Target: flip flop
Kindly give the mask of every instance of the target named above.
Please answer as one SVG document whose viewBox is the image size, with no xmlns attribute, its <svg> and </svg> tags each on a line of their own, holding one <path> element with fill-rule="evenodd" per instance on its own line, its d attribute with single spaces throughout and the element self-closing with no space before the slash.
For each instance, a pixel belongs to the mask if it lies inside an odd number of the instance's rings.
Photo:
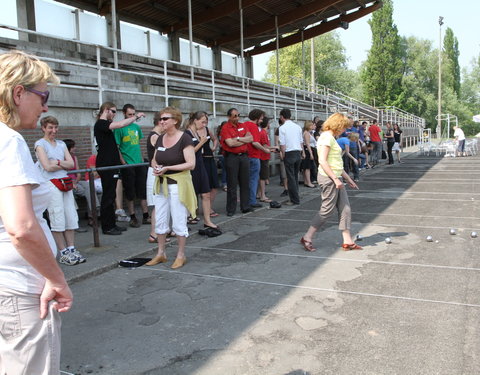
<svg viewBox="0 0 480 375">
<path fill-rule="evenodd" d="M 264 199 L 260 199 L 260 202 L 268 203 L 272 202 L 272 200 L 268 198 Z"/>
<path fill-rule="evenodd" d="M 210 213 L 210 217 L 216 217 L 220 215 L 216 212 L 214 211 L 213 211 Z"/>
<path fill-rule="evenodd" d="M 199 224 L 197 223 L 201 220 L 198 218 L 192 218 L 190 217 L 187 222 L 188 224 L 192 225 Z"/>
<path fill-rule="evenodd" d="M 157 243 L 158 239 L 158 238 L 151 235 L 149 235 L 148 242 L 151 243 Z"/>
</svg>

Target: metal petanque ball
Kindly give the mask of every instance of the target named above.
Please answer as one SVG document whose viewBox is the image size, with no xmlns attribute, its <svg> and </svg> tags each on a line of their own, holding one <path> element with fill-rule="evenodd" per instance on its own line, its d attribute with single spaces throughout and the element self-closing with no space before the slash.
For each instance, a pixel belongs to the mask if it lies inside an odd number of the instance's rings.
<svg viewBox="0 0 480 375">
<path fill-rule="evenodd" d="M 477 232 L 473 231 L 471 233 L 471 238 L 477 238 L 478 236 Z"/>
<path fill-rule="evenodd" d="M 452 229 L 454 228 L 450 229 L 449 233 L 451 234 L 449 235 L 456 235 L 457 234 L 456 229 Z"/>
<path fill-rule="evenodd" d="M 389 237 L 388 236 L 385 240 L 386 245 L 387 244 L 391 244 L 392 243 L 392 239 Z"/>
<path fill-rule="evenodd" d="M 429 235 L 429 236 L 426 237 L 426 241 L 429 242 L 433 242 L 433 237 Z"/>
<path fill-rule="evenodd" d="M 363 236 L 362 236 L 359 234 L 357 234 L 356 237 L 356 241 L 362 241 L 363 240 Z"/>
</svg>

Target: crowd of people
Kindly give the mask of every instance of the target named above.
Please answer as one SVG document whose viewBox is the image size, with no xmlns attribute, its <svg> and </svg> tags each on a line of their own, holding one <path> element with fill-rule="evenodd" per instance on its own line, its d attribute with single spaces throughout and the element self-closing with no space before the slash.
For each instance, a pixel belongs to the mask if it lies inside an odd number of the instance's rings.
<svg viewBox="0 0 480 375">
<path fill-rule="evenodd" d="M 227 216 L 236 215 L 238 201 L 241 213 L 249 213 L 267 203 L 274 203 L 266 194 L 272 152 L 280 158 L 280 177 L 288 205 L 300 205 L 299 176 L 302 171 L 304 187 L 312 188 L 319 184 L 323 204 L 300 241 L 306 251 L 314 251 L 313 235 L 335 211 L 339 212 L 344 250 L 361 250 L 350 235 L 351 210 L 344 184 L 356 189 L 360 169 L 377 166 L 382 156 L 383 137 L 387 142 L 388 164 L 394 164 L 393 151 L 400 163 L 402 133 L 397 124 L 387 124 L 384 134 L 374 119 L 370 126 L 336 112 L 324 122 L 317 118 L 306 122 L 303 128 L 292 120 L 289 108 L 281 109 L 273 145 L 269 133 L 271 121 L 262 109 L 252 109 L 245 122 L 236 108 L 228 109 L 226 121 L 215 132 L 208 129 L 208 114 L 202 111 L 192 112 L 184 122 L 180 109 L 168 106 L 154 114 L 153 127 L 147 138 L 146 156 L 149 166 L 145 167 L 140 141 L 144 137 L 138 121 L 146 115 L 129 103 L 122 107 L 123 119 L 116 121 L 117 106 L 111 102 L 101 104 L 94 129 L 98 152 L 87 160 L 87 167 L 96 169 L 93 173 L 95 196 L 90 197 L 89 182 L 73 171 L 79 169 L 74 140 L 57 140 L 59 122 L 54 116 L 46 116 L 40 119 L 43 136 L 34 146 L 37 163 L 33 161 L 26 143 L 17 130 L 35 128 L 42 114 L 48 111 L 48 83 L 58 84 L 59 80 L 47 65 L 34 57 L 16 51 L 0 55 L 0 164 L 3 173 L 0 188 L 0 306 L 11 306 L 0 310 L 0 320 L 12 328 L 2 332 L 0 350 L 0 373 L 59 374 L 60 342 L 60 312 L 68 311 L 72 305 L 73 297 L 56 260 L 69 266 L 83 263 L 87 259 L 75 248 L 75 230 L 79 228 L 75 196 L 86 196 L 90 207 L 99 207 L 102 232 L 106 235 L 120 235 L 128 229 L 116 221 L 128 221 L 130 227 L 137 228 L 143 224 L 150 225 L 149 242 L 157 244 L 156 254 L 146 265 L 151 266 L 167 262 L 166 244 L 171 236 L 176 236 L 178 247 L 171 269 L 178 269 L 187 263 L 185 249 L 190 225 L 198 224 L 200 198 L 204 229 L 199 232 L 210 237 L 221 235 L 222 231 L 211 219 L 221 214 L 212 208 L 220 184 L 215 154 L 219 153 L 222 170 L 221 184 L 227 195 L 225 211 Z M 135 199 L 139 200 L 143 217 L 136 216 Z M 128 216 L 123 209 L 124 196 L 127 203 Z"/>
</svg>

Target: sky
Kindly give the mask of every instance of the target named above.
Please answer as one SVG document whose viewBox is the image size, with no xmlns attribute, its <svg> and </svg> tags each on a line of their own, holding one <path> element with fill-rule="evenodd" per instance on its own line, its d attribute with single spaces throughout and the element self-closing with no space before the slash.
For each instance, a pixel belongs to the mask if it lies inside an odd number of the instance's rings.
<svg viewBox="0 0 480 375">
<path fill-rule="evenodd" d="M 442 39 L 448 26 L 452 29 L 459 42 L 460 55 L 459 60 L 461 68 L 469 66 L 472 59 L 480 55 L 480 30 L 479 26 L 480 6 L 480 0 L 393 0 L 394 8 L 394 22 L 397 26 L 399 35 L 408 37 L 413 36 L 422 39 L 432 40 L 434 48 L 438 48 L 439 40 L 439 27 L 438 20 L 439 16 L 443 16 Z M 366 60 L 368 51 L 371 45 L 371 31 L 368 22 L 372 15 L 369 15 L 351 23 L 348 30 L 338 29 L 342 43 L 346 49 L 346 54 L 349 59 L 348 66 L 352 69 L 357 69 L 362 62 Z M 271 53 L 255 57 L 255 79 L 261 79 L 266 71 L 266 63 Z"/>
</svg>

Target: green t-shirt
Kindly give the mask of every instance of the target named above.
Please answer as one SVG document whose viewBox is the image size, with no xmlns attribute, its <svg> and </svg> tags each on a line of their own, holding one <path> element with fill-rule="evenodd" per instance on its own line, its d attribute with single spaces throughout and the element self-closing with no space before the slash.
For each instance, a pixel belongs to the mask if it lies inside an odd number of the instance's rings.
<svg viewBox="0 0 480 375">
<path fill-rule="evenodd" d="M 327 161 L 332 170 L 337 177 L 342 176 L 343 168 L 342 149 L 338 144 L 335 138 L 328 132 L 322 132 L 317 142 L 317 147 L 318 155 L 320 155 L 320 146 L 326 146 L 330 147 L 328 156 Z M 328 176 L 320 165 L 317 172 L 325 177 L 329 177 Z"/>
<path fill-rule="evenodd" d="M 135 123 L 133 123 L 123 128 L 115 129 L 114 132 L 115 139 L 121 153 L 124 159 L 127 164 L 135 164 L 143 162 L 142 154 L 139 140 L 143 138 L 143 134 L 140 127 Z"/>
</svg>

